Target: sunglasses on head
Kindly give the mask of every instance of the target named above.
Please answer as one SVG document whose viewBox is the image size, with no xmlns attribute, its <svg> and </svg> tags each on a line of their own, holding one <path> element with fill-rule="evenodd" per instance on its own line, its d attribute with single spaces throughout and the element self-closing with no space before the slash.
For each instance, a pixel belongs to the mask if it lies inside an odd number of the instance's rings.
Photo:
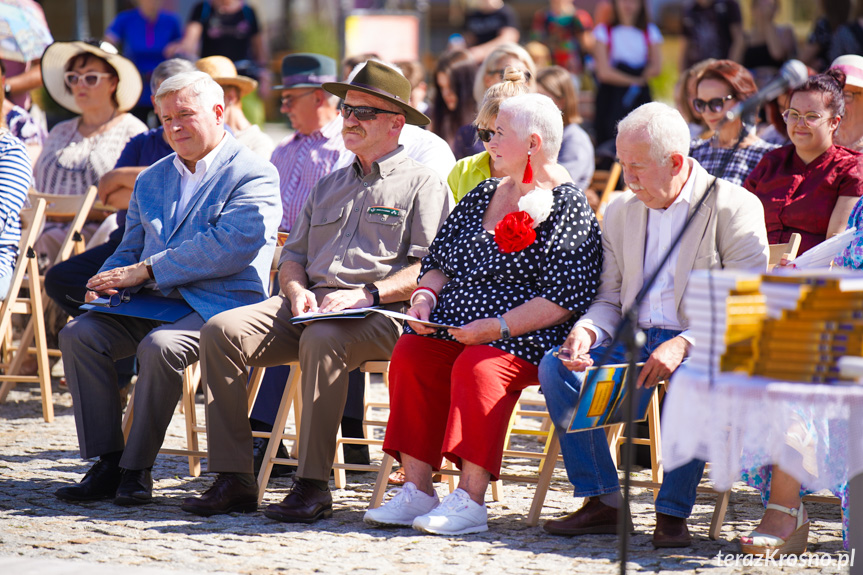
<svg viewBox="0 0 863 575">
<path fill-rule="evenodd" d="M 482 142 L 489 143 L 492 138 L 494 134 L 494 130 L 485 129 L 477 128 L 477 136 Z"/>
<path fill-rule="evenodd" d="M 697 98 L 693 100 L 693 106 L 697 113 L 703 113 L 708 109 L 714 113 L 718 113 L 722 111 L 726 102 L 735 98 L 735 95 L 729 95 L 722 98 L 713 98 L 707 101 Z"/>
<path fill-rule="evenodd" d="M 395 112 L 368 106 L 353 106 L 343 103 L 341 109 L 341 115 L 346 119 L 350 117 L 352 113 L 357 120 L 364 121 L 374 120 L 377 116 L 377 114 L 385 114 L 398 115 L 402 112 Z"/>
<path fill-rule="evenodd" d="M 64 75 L 64 82 L 70 87 L 76 86 L 80 81 L 84 86 L 91 87 L 95 87 L 101 82 L 102 78 L 112 77 L 113 75 L 109 73 L 91 72 L 83 74 L 79 74 L 75 72 L 66 72 Z"/>
<path fill-rule="evenodd" d="M 503 81 L 506 68 L 501 69 L 490 69 L 485 72 L 489 76 L 498 76 Z M 525 81 L 529 82 L 532 77 L 530 71 L 526 70 L 520 70 L 524 73 Z"/>
</svg>

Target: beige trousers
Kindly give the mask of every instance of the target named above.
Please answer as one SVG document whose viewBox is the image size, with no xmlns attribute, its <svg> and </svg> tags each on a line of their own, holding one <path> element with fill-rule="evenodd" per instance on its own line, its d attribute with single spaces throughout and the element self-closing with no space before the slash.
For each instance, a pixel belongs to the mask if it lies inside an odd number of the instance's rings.
<svg viewBox="0 0 863 575">
<path fill-rule="evenodd" d="M 200 353 L 203 380 L 209 391 L 207 405 L 208 471 L 252 473 L 253 468 L 252 447 L 253 443 L 247 410 L 248 366 L 269 367 L 300 361 L 302 403 L 298 477 L 328 481 L 335 454 L 337 434 L 347 393 L 349 372 L 369 360 L 388 360 L 401 331 L 400 323 L 377 313 L 363 319 L 330 319 L 299 326 L 291 324 L 292 312 L 284 297 L 279 295 L 260 303 L 224 312 L 210 319 L 201 330 Z M 389 307 L 401 310 L 401 304 Z M 319 301 L 325 292 L 317 294 Z"/>
</svg>

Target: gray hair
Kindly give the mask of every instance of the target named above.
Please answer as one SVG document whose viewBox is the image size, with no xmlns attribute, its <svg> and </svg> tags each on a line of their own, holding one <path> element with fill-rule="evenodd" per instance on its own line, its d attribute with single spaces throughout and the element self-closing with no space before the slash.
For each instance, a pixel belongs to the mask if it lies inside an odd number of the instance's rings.
<svg viewBox="0 0 863 575">
<path fill-rule="evenodd" d="M 181 58 L 173 58 L 162 62 L 153 70 L 149 83 L 152 95 L 156 93 L 162 82 L 171 77 L 181 73 L 188 72 L 196 70 L 195 66 L 191 61 Z"/>
<path fill-rule="evenodd" d="M 541 94 L 532 93 L 514 96 L 500 103 L 500 114 L 505 114 L 509 116 L 512 128 L 519 137 L 527 138 L 532 134 L 538 134 L 542 140 L 542 145 L 546 159 L 552 162 L 556 161 L 560 150 L 563 133 L 563 121 L 561 112 L 551 98 Z"/>
<path fill-rule="evenodd" d="M 165 96 L 188 88 L 193 95 L 197 97 L 199 103 L 205 110 L 212 110 L 215 105 L 221 105 L 224 109 L 224 92 L 221 86 L 213 80 L 209 74 L 199 71 L 190 71 L 175 75 L 163 81 L 155 96 L 155 100 L 160 106 Z"/>
<path fill-rule="evenodd" d="M 685 120 L 678 110 L 662 103 L 652 102 L 639 106 L 619 122 L 617 140 L 639 134 L 645 136 L 650 145 L 650 155 L 659 165 L 665 165 L 670 161 L 672 154 L 679 153 L 685 157 L 689 155 L 690 145 L 690 132 Z"/>
</svg>

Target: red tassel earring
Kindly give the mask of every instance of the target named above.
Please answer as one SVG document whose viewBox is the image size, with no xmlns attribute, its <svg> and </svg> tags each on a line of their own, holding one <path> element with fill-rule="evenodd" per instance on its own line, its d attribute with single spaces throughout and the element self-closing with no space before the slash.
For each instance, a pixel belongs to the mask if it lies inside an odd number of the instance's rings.
<svg viewBox="0 0 863 575">
<path fill-rule="evenodd" d="M 522 183 L 528 184 L 533 182 L 533 172 L 531 164 L 531 154 L 529 150 L 527 159 L 527 163 L 524 171 Z"/>
</svg>

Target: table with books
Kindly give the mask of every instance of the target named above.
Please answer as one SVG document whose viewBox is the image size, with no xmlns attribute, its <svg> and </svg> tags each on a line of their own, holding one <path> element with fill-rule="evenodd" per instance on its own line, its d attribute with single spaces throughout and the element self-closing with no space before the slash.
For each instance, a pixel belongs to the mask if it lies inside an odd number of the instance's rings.
<svg viewBox="0 0 863 575">
<path fill-rule="evenodd" d="M 713 272 L 693 272 L 684 303 L 696 343 L 689 359 L 672 377 L 662 416 L 663 466 L 671 470 L 695 458 L 710 462 L 710 476 L 718 490 L 730 489 L 742 470 L 775 463 L 812 490 L 829 489 L 853 477 L 863 477 L 863 386 L 858 385 L 859 373 L 840 368 L 840 357 L 863 357 L 863 274 L 855 272 L 797 272 L 762 276 L 729 271 Z M 850 546 L 863 550 L 863 529 L 857 529 L 851 512 Z M 854 480 L 850 502 L 857 492 Z"/>
</svg>

